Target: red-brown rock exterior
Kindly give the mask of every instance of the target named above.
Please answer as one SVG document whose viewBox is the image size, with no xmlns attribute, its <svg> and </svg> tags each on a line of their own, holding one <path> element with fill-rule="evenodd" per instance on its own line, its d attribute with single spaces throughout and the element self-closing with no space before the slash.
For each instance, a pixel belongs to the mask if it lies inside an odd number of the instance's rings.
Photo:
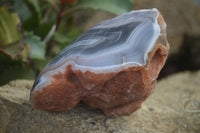
<svg viewBox="0 0 200 133">
<path fill-rule="evenodd" d="M 98 24 L 84 33 L 68 46 L 61 51 L 43 70 L 35 82 L 31 94 L 31 99 L 32 105 L 35 109 L 58 112 L 68 110 L 73 108 L 81 101 L 92 107 L 100 109 L 108 116 L 129 115 L 141 107 L 142 102 L 151 94 L 155 86 L 157 77 L 167 58 L 169 50 L 169 46 L 166 35 L 166 24 L 160 12 L 156 9 L 144 10 L 133 11 L 121 15 L 117 17 Z"/>
</svg>

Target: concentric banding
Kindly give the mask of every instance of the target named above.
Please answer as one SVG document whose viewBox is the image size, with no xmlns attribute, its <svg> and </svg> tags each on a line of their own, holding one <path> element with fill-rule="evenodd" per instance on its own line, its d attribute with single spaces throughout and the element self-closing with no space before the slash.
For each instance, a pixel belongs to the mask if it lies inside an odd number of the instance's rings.
<svg viewBox="0 0 200 133">
<path fill-rule="evenodd" d="M 128 68 L 132 66 L 146 66 L 148 59 L 148 53 L 153 49 L 155 45 L 157 40 L 161 34 L 161 29 L 158 23 L 158 19 L 159 13 L 157 9 L 150 9 L 146 10 L 133 11 L 123 14 L 110 20 L 105 21 L 95 26 L 84 33 L 73 42 L 61 51 L 44 69 L 41 73 L 38 79 L 40 81 L 36 86 L 40 85 L 39 89 L 44 87 L 42 83 L 46 82 L 45 87 L 52 82 L 47 78 L 51 78 L 51 76 L 60 72 L 63 73 L 65 72 L 66 66 L 71 65 L 73 70 L 79 70 L 83 72 L 90 71 L 98 74 L 99 73 L 118 72 L 125 68 Z"/>
</svg>

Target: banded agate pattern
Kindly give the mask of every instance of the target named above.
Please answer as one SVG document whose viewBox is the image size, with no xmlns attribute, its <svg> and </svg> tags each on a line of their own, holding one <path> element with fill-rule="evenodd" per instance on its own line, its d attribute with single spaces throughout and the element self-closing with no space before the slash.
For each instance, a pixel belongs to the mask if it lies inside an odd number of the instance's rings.
<svg viewBox="0 0 200 133">
<path fill-rule="evenodd" d="M 122 15 L 110 20 L 105 21 L 95 26 L 84 33 L 68 46 L 61 51 L 52 61 L 48 64 L 47 69 L 58 64 L 66 63 L 69 62 L 73 62 L 77 68 L 84 71 L 87 70 L 91 70 L 94 72 L 103 69 L 113 68 L 120 67 L 127 64 L 143 66 L 146 65 L 148 58 L 148 53 L 152 50 L 154 46 L 156 41 L 160 35 L 160 27 L 158 23 L 157 24 L 158 13 L 157 9 L 152 9 L 151 11 L 147 10 L 133 11 Z"/>
<path fill-rule="evenodd" d="M 81 101 L 94 108 L 101 109 L 106 115 L 111 116 L 128 115 L 140 108 L 142 103 L 152 92 L 155 87 L 157 77 L 167 58 L 169 50 L 169 46 L 166 34 L 166 24 L 160 12 L 156 8 L 150 9 L 134 11 L 129 12 L 109 20 L 101 22 L 84 33 L 75 40 L 58 54 L 43 70 L 35 81 L 31 93 L 31 101 L 34 108 L 42 110 L 59 112 L 68 110 L 73 108 Z"/>
</svg>

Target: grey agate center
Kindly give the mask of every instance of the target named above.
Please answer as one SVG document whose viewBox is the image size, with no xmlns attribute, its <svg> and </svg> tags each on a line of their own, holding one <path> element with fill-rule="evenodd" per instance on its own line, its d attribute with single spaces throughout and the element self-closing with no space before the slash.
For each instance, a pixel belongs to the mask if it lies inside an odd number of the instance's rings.
<svg viewBox="0 0 200 133">
<path fill-rule="evenodd" d="M 160 28 L 157 23 L 157 18 L 158 16 L 157 9 L 152 9 L 151 12 L 145 10 L 141 12 L 132 11 L 132 12 L 121 15 L 113 19 L 105 21 L 101 23 L 90 29 L 84 33 L 78 38 L 60 52 L 48 65 L 48 67 L 57 64 L 62 64 L 67 61 L 73 61 L 76 65 L 86 67 L 92 68 L 107 67 L 119 65 L 129 63 L 133 63 L 139 65 L 146 65 L 148 58 L 148 53 L 154 48 L 155 42 L 158 38 L 160 34 Z"/>
</svg>

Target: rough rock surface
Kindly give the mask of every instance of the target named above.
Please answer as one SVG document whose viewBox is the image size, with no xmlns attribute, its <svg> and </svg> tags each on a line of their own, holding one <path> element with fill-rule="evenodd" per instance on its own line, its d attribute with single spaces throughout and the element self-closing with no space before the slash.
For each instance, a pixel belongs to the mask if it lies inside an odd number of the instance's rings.
<svg viewBox="0 0 200 133">
<path fill-rule="evenodd" d="M 34 81 L 20 80 L 13 81 L 4 86 L 0 87 L 0 133 L 20 133 L 24 132 L 29 133 L 67 133 L 105 133 L 146 133 L 144 132 L 153 133 L 157 132 L 168 133 L 196 133 L 200 132 L 200 81 L 199 83 L 200 75 L 200 71 L 192 73 L 190 72 L 181 73 L 171 76 L 158 82 L 153 94 L 144 102 L 141 109 L 129 116 L 117 117 L 107 117 L 100 111 L 81 104 L 80 104 L 75 108 L 69 111 L 62 113 L 51 113 L 32 109 L 29 100 L 29 95 L 33 82 Z"/>
</svg>

